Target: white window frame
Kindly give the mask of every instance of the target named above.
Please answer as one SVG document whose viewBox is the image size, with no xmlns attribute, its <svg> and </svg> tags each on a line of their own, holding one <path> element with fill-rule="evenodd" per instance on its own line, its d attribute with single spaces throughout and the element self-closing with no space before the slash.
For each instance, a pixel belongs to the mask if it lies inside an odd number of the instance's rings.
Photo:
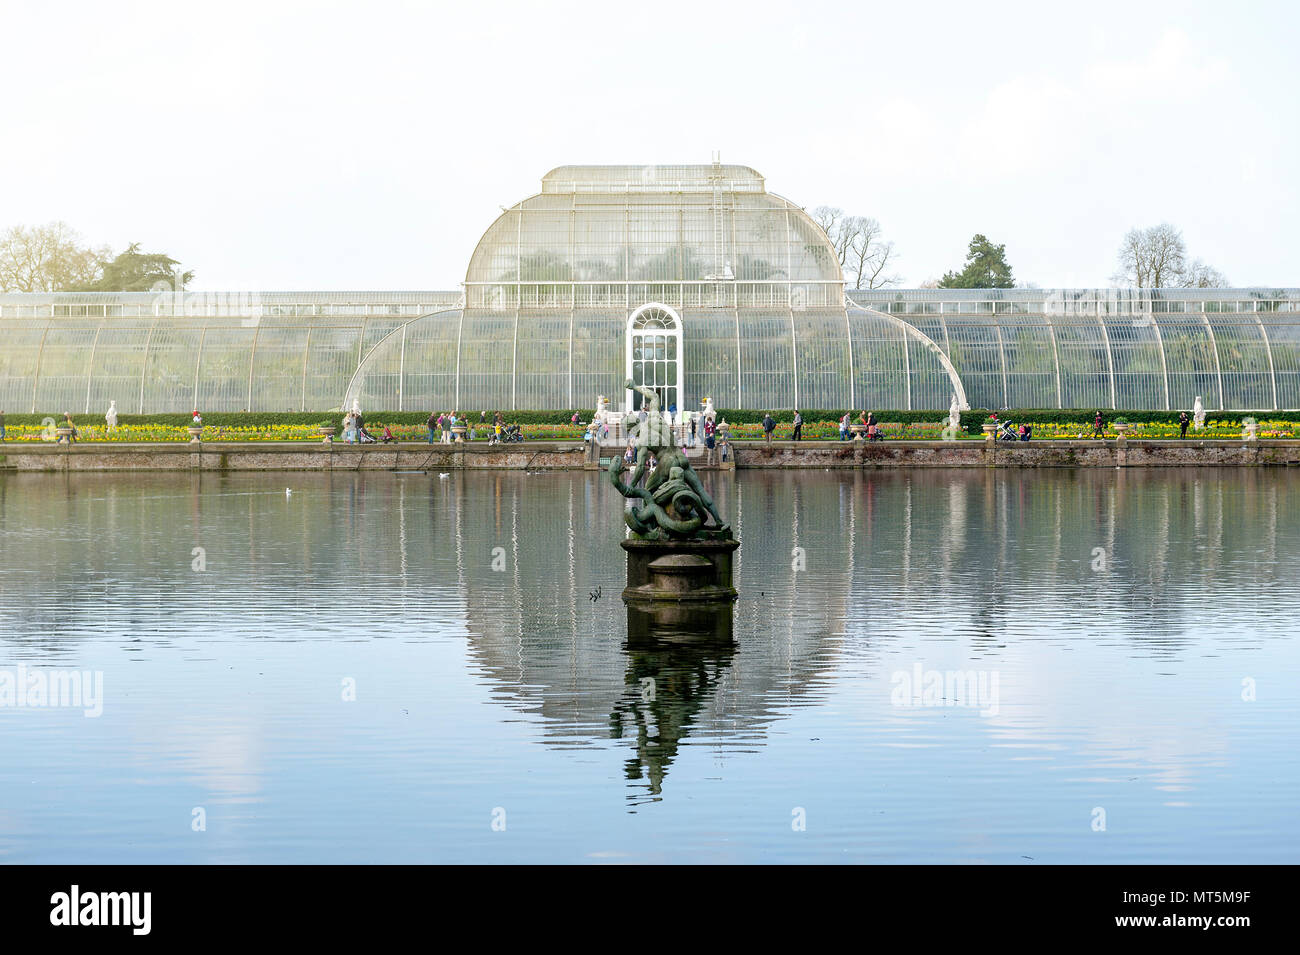
<svg viewBox="0 0 1300 955">
<path fill-rule="evenodd" d="M 686 407 L 683 385 L 684 378 L 683 326 L 680 314 L 673 308 L 658 302 L 648 302 L 633 310 L 627 321 L 625 337 L 625 380 L 633 380 L 633 347 L 634 337 L 665 336 L 675 339 L 676 390 L 676 403 L 679 415 Z M 638 328 L 643 315 L 652 311 L 664 313 L 672 322 L 672 328 Z M 631 413 L 633 406 L 632 391 L 627 389 L 624 398 L 624 413 Z M 666 406 L 661 411 L 668 411 Z"/>
</svg>

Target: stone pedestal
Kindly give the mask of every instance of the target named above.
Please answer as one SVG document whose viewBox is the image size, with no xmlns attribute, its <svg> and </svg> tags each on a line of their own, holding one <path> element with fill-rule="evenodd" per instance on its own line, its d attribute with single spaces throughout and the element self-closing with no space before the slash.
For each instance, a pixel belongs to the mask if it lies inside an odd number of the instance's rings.
<svg viewBox="0 0 1300 955">
<path fill-rule="evenodd" d="M 733 606 L 729 601 L 724 603 L 680 604 L 647 604 L 629 603 L 627 607 L 628 647 L 633 650 L 657 649 L 670 651 L 679 647 L 695 647 L 706 644 L 726 647 L 733 644 Z"/>
<path fill-rule="evenodd" d="M 652 608 L 691 605 L 729 603 L 738 597 L 732 579 L 732 556 L 739 546 L 738 540 L 649 541 L 631 538 L 620 541 L 627 554 L 627 584 L 622 596 L 629 605 Z"/>
</svg>

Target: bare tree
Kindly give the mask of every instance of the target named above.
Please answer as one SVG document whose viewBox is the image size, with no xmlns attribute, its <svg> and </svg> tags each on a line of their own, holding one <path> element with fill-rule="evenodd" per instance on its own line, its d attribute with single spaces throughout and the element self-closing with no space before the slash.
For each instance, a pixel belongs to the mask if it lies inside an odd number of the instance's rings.
<svg viewBox="0 0 1300 955">
<path fill-rule="evenodd" d="M 1225 275 L 1199 259 L 1195 259 L 1186 266 L 1182 278 L 1182 284 L 1187 287 L 1198 288 L 1222 288 L 1230 286 L 1230 282 Z"/>
<path fill-rule="evenodd" d="M 896 284 L 900 281 L 899 277 L 886 272 L 894 253 L 893 242 L 881 240 L 881 226 L 875 218 L 853 216 L 846 218 L 843 223 L 843 230 L 847 235 L 846 256 L 847 272 L 854 278 L 854 289 L 874 289 Z"/>
<path fill-rule="evenodd" d="M 1125 236 L 1120 249 L 1118 259 L 1120 268 L 1113 278 L 1116 283 L 1139 288 L 1212 287 L 1225 287 L 1229 282 L 1224 275 L 1199 259 L 1190 260 L 1181 231 L 1167 223 L 1144 229 L 1132 229 Z"/>
<path fill-rule="evenodd" d="M 31 292 L 52 292 L 76 287 L 95 282 L 111 252 L 105 247 L 96 249 L 83 245 L 81 236 L 64 222 L 53 222 L 43 226 L 13 226 L 0 236 L 0 291 Z"/>
<path fill-rule="evenodd" d="M 813 210 L 812 217 L 825 232 L 835 252 L 839 263 L 848 281 L 857 289 L 873 289 L 896 284 L 902 279 L 886 271 L 894 255 L 894 243 L 881 240 L 881 227 L 878 221 L 869 217 L 845 215 L 841 208 L 821 206 Z"/>
<path fill-rule="evenodd" d="M 1114 277 L 1116 282 L 1139 288 L 1160 288 L 1178 286 L 1185 265 L 1186 249 L 1181 233 L 1167 222 L 1145 229 L 1132 229 L 1125 236 L 1119 252 L 1119 270 Z"/>
<path fill-rule="evenodd" d="M 842 268 L 846 265 L 848 238 L 843 227 L 845 216 L 841 208 L 827 206 L 819 206 L 812 213 L 813 218 L 826 234 L 835 250 L 838 261 Z"/>
</svg>

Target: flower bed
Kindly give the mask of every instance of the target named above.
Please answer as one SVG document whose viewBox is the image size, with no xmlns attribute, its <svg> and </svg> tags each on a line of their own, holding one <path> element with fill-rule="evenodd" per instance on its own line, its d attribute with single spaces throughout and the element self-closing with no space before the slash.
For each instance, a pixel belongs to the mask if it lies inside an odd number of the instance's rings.
<svg viewBox="0 0 1300 955">
<path fill-rule="evenodd" d="M 320 421 L 309 422 L 205 425 L 202 437 L 204 442 L 321 441 Z M 102 421 L 78 425 L 78 442 L 150 443 L 189 442 L 183 416 L 174 423 L 122 423 L 110 434 Z M 1093 438 L 1093 424 L 1074 421 L 1033 421 L 1033 440 L 1085 440 Z M 587 428 L 566 424 L 521 424 L 522 434 L 529 441 L 580 441 Z M 8 424 L 7 440 L 19 442 L 53 442 L 58 421 L 47 417 L 44 424 L 30 423 L 32 416 L 23 416 L 27 420 Z M 1179 430 L 1175 416 L 1165 421 L 1129 421 L 1126 436 L 1131 440 L 1178 440 Z M 1188 428 L 1187 439 L 1234 440 L 1242 438 L 1243 426 L 1239 418 L 1208 418 L 1203 429 Z M 379 412 L 365 423 L 368 431 L 380 439 L 388 423 L 396 440 L 427 442 L 428 433 L 425 424 L 384 422 Z M 1259 439 L 1300 439 L 1300 421 L 1259 417 L 1256 434 Z M 838 420 L 805 421 L 802 434 L 804 440 L 836 441 L 840 439 Z M 933 428 L 922 430 L 904 424 L 903 428 L 883 431 L 884 440 L 939 440 L 943 433 Z M 732 441 L 762 442 L 765 438 L 761 425 L 756 423 L 731 423 L 730 430 Z M 492 429 L 473 422 L 474 444 L 489 442 Z M 777 440 L 790 440 L 793 428 L 789 422 L 778 422 L 773 437 Z M 954 436 L 960 440 L 982 440 L 984 435 L 961 430 Z M 1017 427 L 1023 422 L 1014 411 L 999 416 Z M 1105 427 L 1108 438 L 1117 436 L 1110 419 Z M 335 441 L 343 442 L 343 430 L 339 422 Z M 930 422 L 941 423 L 941 415 L 935 415 Z"/>
</svg>

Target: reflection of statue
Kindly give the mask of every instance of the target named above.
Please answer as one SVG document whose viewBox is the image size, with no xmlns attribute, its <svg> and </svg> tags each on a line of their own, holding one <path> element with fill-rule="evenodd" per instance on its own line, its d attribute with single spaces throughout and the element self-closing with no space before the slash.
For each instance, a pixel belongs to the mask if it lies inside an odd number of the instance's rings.
<svg viewBox="0 0 1300 955">
<path fill-rule="evenodd" d="M 633 426 L 629 434 L 636 449 L 635 465 L 629 483 L 624 484 L 621 477 L 626 464 L 622 456 L 614 456 L 609 467 L 610 481 L 624 497 L 636 498 L 643 502 L 625 513 L 625 520 L 636 536 L 647 540 L 705 538 L 729 538 L 730 532 L 682 450 L 675 446 L 671 427 L 659 408 L 659 397 L 653 390 L 643 385 L 635 385 L 629 380 L 625 385 L 646 397 L 646 420 Z M 647 464 L 652 455 L 656 463 L 646 478 Z M 704 526 L 708 516 L 712 516 L 716 526 L 708 528 Z"/>
<path fill-rule="evenodd" d="M 651 796 L 659 796 L 666 773 L 679 752 L 681 742 L 695 725 L 730 669 L 735 652 L 730 630 L 731 614 L 729 606 L 725 613 L 696 609 L 669 612 L 664 620 L 629 608 L 627 649 L 629 662 L 624 681 L 627 689 L 610 714 L 610 734 L 613 739 L 632 737 L 636 752 L 626 763 L 625 774 L 628 780 L 646 780 Z"/>
</svg>

